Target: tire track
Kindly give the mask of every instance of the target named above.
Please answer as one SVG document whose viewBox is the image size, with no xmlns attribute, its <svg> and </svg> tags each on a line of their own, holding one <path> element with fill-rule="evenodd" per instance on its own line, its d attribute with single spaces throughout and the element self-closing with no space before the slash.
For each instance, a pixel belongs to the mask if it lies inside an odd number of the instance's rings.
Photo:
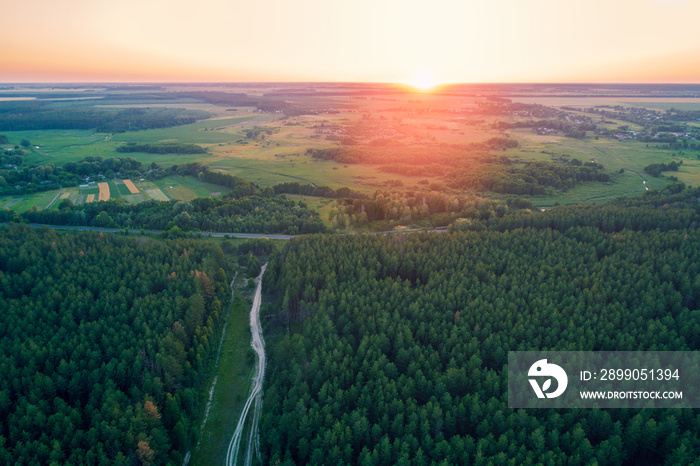
<svg viewBox="0 0 700 466">
<path fill-rule="evenodd" d="M 257 285 L 250 314 L 250 322 L 252 338 L 251 345 L 257 356 L 257 362 L 252 379 L 251 391 L 242 411 L 237 425 L 228 447 L 225 463 L 228 466 L 233 466 L 237 465 L 242 435 L 251 406 L 253 407 L 251 422 L 246 449 L 244 464 L 247 466 L 252 464 L 253 452 L 255 452 L 256 458 L 261 462 L 259 447 L 259 437 L 258 422 L 260 417 L 262 405 L 262 388 L 266 363 L 266 358 L 259 313 L 261 302 L 261 295 L 262 279 L 267 263 L 262 266 L 260 274 L 256 279 Z"/>
</svg>

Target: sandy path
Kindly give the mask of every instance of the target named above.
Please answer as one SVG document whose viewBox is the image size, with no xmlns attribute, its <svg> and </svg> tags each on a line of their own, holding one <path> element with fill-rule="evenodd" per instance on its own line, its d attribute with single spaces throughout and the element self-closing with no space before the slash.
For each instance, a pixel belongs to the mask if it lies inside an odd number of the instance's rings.
<svg viewBox="0 0 700 466">
<path fill-rule="evenodd" d="M 252 379 L 251 392 L 244 406 L 235 431 L 229 444 L 225 462 L 226 466 L 233 466 L 237 464 L 241 440 L 249 411 L 251 406 L 253 406 L 252 420 L 247 444 L 244 465 L 252 465 L 253 448 L 260 463 L 258 422 L 260 417 L 262 405 L 262 388 L 266 363 L 266 358 L 259 313 L 260 309 L 262 280 L 267 264 L 262 266 L 260 274 L 256 279 L 257 285 L 250 314 L 250 322 L 252 338 L 251 345 L 257 356 L 257 364 Z"/>
</svg>

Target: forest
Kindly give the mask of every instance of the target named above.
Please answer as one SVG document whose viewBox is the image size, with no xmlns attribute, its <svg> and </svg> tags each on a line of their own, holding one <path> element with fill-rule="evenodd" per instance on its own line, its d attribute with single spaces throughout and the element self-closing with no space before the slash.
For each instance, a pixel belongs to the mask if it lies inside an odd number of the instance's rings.
<svg viewBox="0 0 700 466">
<path fill-rule="evenodd" d="M 597 127 L 590 117 L 584 116 L 579 118 L 574 121 L 565 118 L 554 120 L 529 120 L 512 122 L 510 123 L 501 121 L 496 123 L 494 127 L 499 129 L 522 128 L 532 128 L 538 130 L 552 130 L 561 132 L 566 136 L 581 139 L 585 138 L 588 131 L 595 131 Z"/>
<path fill-rule="evenodd" d="M 24 162 L 24 151 L 20 149 L 14 149 L 10 150 L 5 150 L 0 152 L 0 166 L 21 166 Z"/>
<path fill-rule="evenodd" d="M 304 184 L 297 182 L 285 182 L 283 183 L 279 183 L 273 186 L 275 194 L 296 194 L 338 199 L 361 198 L 367 197 L 364 194 L 346 187 L 335 189 L 325 186 L 319 186 L 308 184 Z"/>
<path fill-rule="evenodd" d="M 640 196 L 631 198 L 621 198 L 601 205 L 585 203 L 569 206 L 558 206 L 543 212 L 536 213 L 523 210 L 509 212 L 508 215 L 490 215 L 486 221 L 473 220 L 472 225 L 477 229 L 487 228 L 498 231 L 503 231 L 521 228 L 533 228 L 539 230 L 556 230 L 562 232 L 574 227 L 591 227 L 606 233 L 616 233 L 626 230 L 646 232 L 680 230 L 686 229 L 695 230 L 700 224 L 700 188 L 686 188 L 683 183 L 675 183 L 667 186 L 663 191 L 649 191 Z"/>
<path fill-rule="evenodd" d="M 277 197 L 268 197 L 257 195 L 235 198 L 229 194 L 220 199 L 212 198 L 197 198 L 187 202 L 150 200 L 136 204 L 130 204 L 123 200 L 116 200 L 78 205 L 61 204 L 58 210 L 28 211 L 18 215 L 8 211 L 0 211 L 0 221 L 20 221 L 25 220 L 32 223 L 118 228 L 166 230 L 177 236 L 182 232 L 199 231 L 246 233 L 273 233 L 296 234 L 325 232 L 326 229 L 317 212 L 311 210 L 303 203 Z"/>
<path fill-rule="evenodd" d="M 451 187 L 463 190 L 471 190 L 479 192 L 489 191 L 503 194 L 526 195 L 544 195 L 554 190 L 567 190 L 580 183 L 589 181 L 606 182 L 611 181 L 611 176 L 601 164 L 590 162 L 582 163 L 576 159 L 562 163 L 539 161 L 530 161 L 524 163 L 504 155 L 497 155 L 492 153 L 519 146 L 517 140 L 511 138 L 495 137 L 484 142 L 465 145 L 439 146 L 439 156 L 434 149 L 407 146 L 355 147 L 337 147 L 325 149 L 308 149 L 306 153 L 312 157 L 324 160 L 333 160 L 340 163 L 358 163 L 381 164 L 380 171 L 411 176 L 424 175 L 444 175 Z"/>
<path fill-rule="evenodd" d="M 675 188 L 606 206 L 561 207 L 549 213 L 519 212 L 478 221 L 484 230 L 448 233 L 303 237 L 290 241 L 269 265 L 264 278 L 269 294 L 271 352 L 260 432 L 264 464 L 442 464 L 692 464 L 700 455 L 700 421 L 695 410 L 509 409 L 507 402 L 507 353 L 516 350 L 698 350 L 700 346 L 700 274 L 699 191 Z"/>
<path fill-rule="evenodd" d="M 45 165 L 18 170 L 0 171 L 0 193 L 33 192 L 37 190 L 57 189 L 59 185 L 76 186 L 83 177 L 101 174 L 112 176 L 117 172 L 129 177 L 144 175 L 150 180 L 172 175 L 195 176 L 200 180 L 227 187 L 232 190 L 220 199 L 208 198 L 198 198 L 188 202 L 168 202 L 152 200 L 136 204 L 130 204 L 122 200 L 74 205 L 69 201 L 60 203 L 58 210 L 32 210 L 19 214 L 7 209 L 0 210 L 0 222 L 18 222 L 27 221 L 41 224 L 165 230 L 173 230 L 174 236 L 179 236 L 180 232 L 197 231 L 298 234 L 323 232 L 327 230 L 318 214 L 303 203 L 274 196 L 278 193 L 305 193 L 311 185 L 288 184 L 261 189 L 256 185 L 242 178 L 211 170 L 205 165 L 196 163 L 177 165 L 165 168 L 152 164 L 147 174 L 142 164 L 129 157 L 117 158 L 106 158 L 89 156 L 77 162 L 68 162 L 61 168 Z M 351 195 L 357 194 L 347 188 L 335 189 L 320 187 L 313 190 L 318 194 Z"/>
<path fill-rule="evenodd" d="M 186 91 L 182 92 L 161 94 L 170 99 L 174 97 L 177 99 L 195 99 L 217 105 L 236 107 L 255 107 L 258 111 L 269 112 L 283 112 L 287 115 L 298 115 L 306 112 L 304 109 L 296 107 L 288 102 L 280 99 L 269 96 L 258 96 L 248 95 L 244 93 L 238 93 L 215 91 Z"/>
<path fill-rule="evenodd" d="M 572 164 L 567 165 L 550 162 L 538 161 L 516 164 L 505 158 L 496 163 L 485 164 L 480 169 L 476 170 L 471 167 L 467 169 L 457 169 L 450 174 L 450 182 L 452 186 L 464 189 L 472 189 L 480 192 L 489 191 L 500 193 L 520 195 L 543 195 L 554 189 L 565 191 L 580 183 L 588 181 L 609 182 L 611 178 L 602 165 L 588 162 L 580 166 Z"/>
<path fill-rule="evenodd" d="M 76 107 L 55 107 L 46 102 L 38 101 L 22 101 L 18 102 L 3 102 L 0 106 L 0 131 L 46 130 L 59 129 L 92 129 L 98 132 L 107 133 L 118 133 L 148 129 L 169 127 L 190 124 L 210 116 L 207 112 L 202 111 L 171 108 L 140 108 L 118 109 L 75 106 Z"/>
<path fill-rule="evenodd" d="M 196 144 L 182 143 L 145 143 L 139 144 L 131 142 L 124 145 L 117 147 L 115 151 L 122 153 L 129 153 L 136 152 L 156 154 L 201 154 L 206 153 L 206 149 Z"/>
<path fill-rule="evenodd" d="M 340 200 L 330 212 L 329 217 L 335 226 L 343 230 L 347 225 L 354 226 L 372 225 L 376 221 L 380 229 L 389 230 L 396 226 L 413 224 L 428 221 L 435 227 L 447 226 L 458 218 L 476 218 L 482 220 L 494 215 L 504 215 L 508 210 L 508 205 L 517 208 L 531 208 L 532 204 L 528 201 L 515 203 L 513 199 L 504 202 L 486 199 L 477 195 L 463 194 L 459 195 L 446 192 L 442 186 L 435 186 L 431 188 L 402 191 L 398 190 L 377 190 L 372 197 L 364 197 Z"/>
<path fill-rule="evenodd" d="M 162 241 L 88 232 L 62 233 L 16 225 L 0 227 L 0 374 L 0 464 L 179 464 L 196 436 L 195 419 L 199 414 L 204 379 L 210 369 L 222 310 L 230 297 L 227 260 L 219 246 L 201 241 L 183 240 Z"/>
<path fill-rule="evenodd" d="M 366 225 L 371 222 L 382 221 L 379 225 L 386 231 L 396 226 L 428 220 L 433 227 L 449 226 L 451 230 L 481 231 L 486 230 L 503 231 L 521 228 L 547 229 L 565 231 L 572 227 L 592 227 L 608 233 L 615 233 L 625 229 L 639 231 L 659 230 L 664 231 L 687 227 L 696 228 L 700 223 L 700 188 L 686 188 L 683 183 L 673 183 L 661 191 L 649 191 L 638 197 L 617 199 L 604 204 L 585 203 L 568 206 L 556 206 L 543 212 L 533 211 L 532 202 L 527 198 L 511 197 L 503 201 L 490 199 L 476 195 L 457 195 L 443 192 L 439 189 L 397 191 L 379 190 L 370 198 L 346 199 L 330 211 L 330 220 L 341 229 L 348 225 Z"/>
<path fill-rule="evenodd" d="M 375 139 L 366 144 L 352 143 L 350 147 L 345 146 L 320 149 L 311 148 L 306 150 L 306 154 L 321 160 L 333 160 L 339 163 L 362 163 L 383 165 L 388 164 L 407 164 L 418 166 L 433 164 L 452 166 L 457 162 L 461 162 L 467 154 L 471 157 L 484 158 L 483 152 L 494 151 L 502 151 L 506 149 L 518 147 L 518 141 L 512 138 L 499 136 L 490 138 L 484 142 L 465 144 L 450 144 L 440 143 L 432 147 L 426 147 L 406 145 L 400 142 L 382 139 Z"/>
<path fill-rule="evenodd" d="M 0 194 L 21 194 L 75 186 L 88 180 L 189 177 L 228 188 L 229 193 L 185 201 L 147 201 L 131 204 L 122 199 L 78 204 L 58 196 L 47 210 L 0 208 L 0 248 L 0 464 L 179 464 L 195 443 L 214 355 L 230 294 L 231 266 L 236 261 L 251 290 L 264 262 L 270 261 L 264 276 L 263 320 L 268 358 L 260 442 L 263 464 L 461 465 L 466 464 L 693 464 L 700 456 L 700 418 L 695 410 L 510 410 L 507 395 L 507 355 L 510 350 L 699 350 L 700 338 L 700 189 L 687 187 L 675 177 L 648 180 L 650 190 L 638 197 L 539 209 L 551 200 L 531 196 L 552 196 L 586 182 L 606 195 L 625 171 L 644 168 L 647 177 L 678 170 L 682 161 L 663 163 L 651 158 L 636 166 L 593 156 L 599 138 L 637 138 L 667 150 L 695 149 L 697 112 L 601 106 L 581 109 L 518 103 L 486 93 L 464 114 L 436 108 L 433 114 L 404 113 L 417 121 L 383 133 L 399 120 L 382 119 L 381 110 L 404 105 L 392 96 L 367 99 L 373 111 L 363 111 L 362 92 L 352 91 L 347 108 L 321 87 L 318 101 L 301 99 L 306 90 L 265 94 L 267 85 L 242 94 L 235 87 L 214 92 L 179 84 L 177 92 L 153 85 L 83 95 L 125 105 L 209 103 L 222 106 L 218 119 L 244 105 L 261 125 L 230 129 L 231 142 L 249 148 L 222 164 L 212 162 L 232 149 L 227 144 L 105 143 L 124 157 L 94 157 L 53 165 L 29 165 L 38 152 L 26 136 L 0 140 Z M 129 109 L 37 100 L 0 102 L 0 131 L 63 129 L 120 132 L 194 123 L 208 114 L 180 109 Z M 294 150 L 311 158 L 365 167 L 320 164 L 311 184 L 296 181 L 274 184 L 281 173 L 260 171 L 257 183 L 232 175 L 239 161 L 269 164 L 276 146 L 289 147 L 289 129 L 304 141 Z M 213 168 L 197 162 L 167 166 L 135 161 L 132 154 L 200 154 L 210 152 Z M 163 231 L 160 235 L 52 231 L 11 222 Z M 288 241 L 195 239 L 201 231 L 301 235 Z M 302 181 L 312 165 L 293 168 L 295 159 L 275 154 L 276 170 Z M 522 129 L 572 138 L 556 148 Z M 309 201 L 321 214 L 284 194 L 325 198 Z M 461 124 L 444 141 L 432 136 L 456 123 Z M 607 118 L 644 126 L 642 131 L 612 124 Z M 284 118 L 301 113 L 319 113 L 311 120 Z M 415 177 L 373 176 L 375 171 Z M 408 233 L 409 226 L 436 230 Z M 488 128 L 476 143 L 472 132 Z M 514 137 L 498 131 L 514 128 Z M 253 108 L 276 115 L 256 115 Z"/>
<path fill-rule="evenodd" d="M 678 171 L 679 166 L 684 162 L 681 159 L 680 163 L 673 162 L 667 163 L 657 163 L 649 165 L 644 168 L 644 172 L 649 174 L 655 177 L 660 177 L 663 171 Z"/>
<path fill-rule="evenodd" d="M 31 166 L 13 169 L 0 169 L 0 194 L 20 194 L 51 190 L 66 187 L 77 186 L 86 177 L 102 174 L 111 177 L 120 172 L 125 177 L 139 176 L 144 168 L 141 163 L 129 157 L 109 158 L 105 159 L 98 156 L 88 156 L 76 162 L 67 162 L 61 167 L 57 167 L 52 164 Z M 14 156 L 9 156 L 8 160 L 13 161 Z"/>
</svg>

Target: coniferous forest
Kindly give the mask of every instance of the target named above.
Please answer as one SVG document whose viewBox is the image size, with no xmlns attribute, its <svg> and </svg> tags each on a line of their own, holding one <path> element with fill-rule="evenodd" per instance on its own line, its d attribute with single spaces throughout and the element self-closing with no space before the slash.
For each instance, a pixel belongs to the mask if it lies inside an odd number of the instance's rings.
<svg viewBox="0 0 700 466">
<path fill-rule="evenodd" d="M 263 464 L 691 464 L 700 456 L 700 418 L 694 409 L 510 409 L 507 396 L 507 353 L 514 350 L 699 350 L 700 342 L 700 191 L 673 184 L 665 190 L 601 205 L 562 206 L 543 213 L 517 209 L 476 215 L 447 232 L 300 236 L 276 252 L 262 239 L 237 249 L 248 258 L 249 275 L 259 272 L 261 262 L 249 252 L 272 254 L 265 278 L 269 362 L 260 430 Z M 179 464 L 197 438 L 196 420 L 220 311 L 228 296 L 225 257 L 218 246 L 199 241 L 159 240 L 85 232 L 62 233 L 14 225 L 0 227 L 0 454 L 2 464 L 22 459 L 43 464 Z"/>
<path fill-rule="evenodd" d="M 212 340 L 222 307 L 229 299 L 225 257 L 218 246 L 207 243 L 181 240 L 161 241 L 85 232 L 66 234 L 14 225 L 0 228 L 0 450 L 0 464 L 180 464 L 195 435 L 194 420 L 212 351 L 217 351 Z"/>
<path fill-rule="evenodd" d="M 269 266 L 265 276 L 267 289 L 275 291 L 270 311 L 276 321 L 260 429 L 264 464 L 693 464 L 700 455 L 700 418 L 696 410 L 570 409 L 512 409 L 508 408 L 507 352 L 518 350 L 699 350 L 700 344 L 700 234 L 697 230 L 697 191 L 655 193 L 620 203 L 632 208 L 627 214 L 619 205 L 558 209 L 539 225 L 526 215 L 487 225 L 479 232 L 310 237 L 292 240 Z M 664 229 L 648 228 L 644 214 L 656 219 Z"/>
</svg>

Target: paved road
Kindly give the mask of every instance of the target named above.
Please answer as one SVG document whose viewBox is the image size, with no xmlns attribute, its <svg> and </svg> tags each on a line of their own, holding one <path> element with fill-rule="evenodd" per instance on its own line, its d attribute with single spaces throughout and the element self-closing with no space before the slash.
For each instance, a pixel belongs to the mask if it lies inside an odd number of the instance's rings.
<svg viewBox="0 0 700 466">
<path fill-rule="evenodd" d="M 296 235 L 267 234 L 251 233 L 234 233 L 212 232 L 194 232 L 195 235 L 200 234 L 203 236 L 222 237 L 227 236 L 239 238 L 263 238 L 283 240 L 295 239 Z M 48 225 L 30 223 L 26 225 L 37 228 L 44 227 L 57 230 L 67 230 L 90 231 L 116 233 L 125 231 L 125 229 L 105 228 L 101 228 L 82 226 Z M 349 234 L 393 234 L 417 232 L 447 232 L 447 227 L 438 227 L 430 229 L 422 229 L 416 228 L 397 230 L 363 233 L 346 233 Z M 159 230 L 136 229 L 128 229 L 127 232 L 138 234 L 142 233 L 155 234 L 160 234 L 165 231 Z M 8 224 L 0 222 L 0 226 Z"/>
<path fill-rule="evenodd" d="M 202 236 L 223 237 L 227 235 L 232 237 L 243 238 L 262 238 L 286 240 L 294 238 L 294 235 L 265 234 L 245 233 L 230 233 L 208 232 L 198 232 L 194 234 L 201 234 Z M 72 226 L 54 225 L 34 224 L 31 223 L 26 225 L 38 228 L 43 227 L 59 230 L 68 230 L 91 231 L 116 233 L 117 232 L 124 232 L 126 229 L 103 228 L 99 228 L 83 226 Z M 138 233 L 160 234 L 164 232 L 162 230 L 128 229 L 129 233 Z M 0 223 L 0 225 L 7 225 L 4 223 Z"/>
</svg>

